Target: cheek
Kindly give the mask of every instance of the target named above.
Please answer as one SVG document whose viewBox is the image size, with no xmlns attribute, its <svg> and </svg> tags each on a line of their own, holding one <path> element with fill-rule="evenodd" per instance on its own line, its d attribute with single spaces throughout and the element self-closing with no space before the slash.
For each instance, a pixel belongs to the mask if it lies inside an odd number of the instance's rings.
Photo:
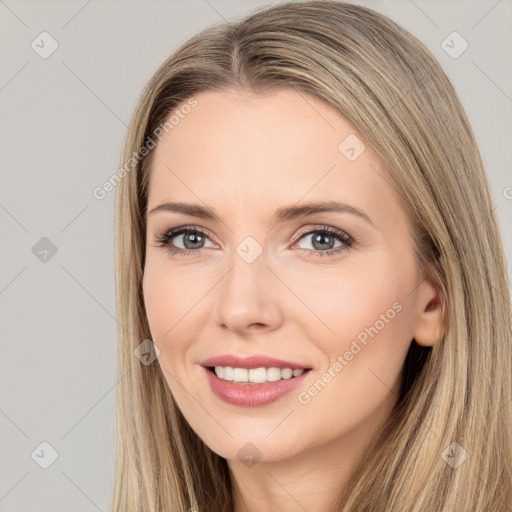
<svg viewBox="0 0 512 512">
<path fill-rule="evenodd" d="M 193 297 L 185 300 L 181 280 L 176 272 L 170 272 L 150 263 L 146 266 L 143 279 L 143 290 L 144 302 L 152 340 L 158 347 L 160 351 L 157 361 L 164 377 L 181 410 L 186 409 L 187 403 L 186 396 L 182 396 L 182 387 L 186 384 L 188 390 L 191 384 L 186 382 L 185 366 L 183 363 L 188 345 L 187 336 L 184 330 L 187 323 L 186 313 L 192 309 Z"/>
<path fill-rule="evenodd" d="M 146 264 L 142 285 L 145 308 L 151 332 L 155 339 L 164 342 L 171 339 L 177 330 L 181 327 L 181 323 L 187 321 L 187 315 L 193 315 L 192 307 L 199 299 L 202 291 L 186 278 L 186 272 L 177 271 L 159 263 L 150 261 Z"/>
<path fill-rule="evenodd" d="M 169 301 L 173 288 L 165 286 L 166 282 L 165 276 L 159 278 L 154 271 L 146 266 L 143 279 L 143 296 L 145 309 L 152 337 L 154 341 L 162 340 L 166 329 L 163 324 L 166 317 L 166 312 L 169 311 Z M 167 324 L 167 330 L 171 326 Z"/>
<path fill-rule="evenodd" d="M 181 349 L 180 344 L 175 341 L 181 339 L 179 331 L 183 324 L 179 319 L 186 317 L 186 311 L 191 309 L 184 298 L 181 283 L 176 282 L 175 274 L 148 264 L 145 269 L 143 281 L 143 294 L 146 313 L 151 334 L 152 341 L 157 344 L 161 352 L 159 360 L 167 369 L 166 359 L 172 360 L 169 356 Z"/>
<path fill-rule="evenodd" d="M 328 357 L 328 361 L 320 370 L 317 382 L 299 400 L 310 411 L 323 411 L 324 419 L 345 429 L 352 428 L 384 406 L 390 406 L 399 386 L 401 369 L 412 338 L 412 317 L 414 310 L 414 299 L 407 296 L 410 291 L 410 283 L 414 281 L 404 268 L 399 273 L 394 265 L 384 266 L 349 275 L 337 281 L 335 291 L 324 282 L 323 293 L 316 286 L 309 294 L 308 299 L 321 305 L 317 310 L 323 322 L 333 332 L 315 338 L 319 347 Z"/>
<path fill-rule="evenodd" d="M 332 270 L 329 275 L 316 274 L 314 281 L 307 280 L 297 289 L 304 301 L 316 315 L 309 315 L 310 332 L 316 332 L 314 342 L 325 355 L 325 362 L 319 372 L 322 382 L 317 386 L 319 398 L 312 389 L 311 401 L 316 401 L 316 406 L 329 410 L 330 404 L 344 402 L 339 414 L 343 416 L 343 410 L 352 410 L 357 403 L 361 405 L 360 416 L 364 416 L 384 400 L 391 390 L 395 391 L 403 363 L 412 338 L 412 315 L 415 307 L 412 298 L 407 296 L 414 281 L 414 271 L 410 268 L 397 266 L 395 260 L 383 254 L 374 265 L 368 265 L 363 269 L 352 269 L 333 279 Z M 319 393 L 327 387 L 330 391 Z M 337 416 L 338 412 L 332 411 L 333 416 Z M 308 401 L 308 396 L 304 396 L 304 402 Z"/>
<path fill-rule="evenodd" d="M 190 367 L 192 361 L 190 351 L 198 337 L 198 326 L 203 324 L 210 309 L 206 304 L 208 299 L 205 295 L 205 285 L 200 283 L 191 281 L 189 272 L 170 268 L 165 264 L 158 264 L 150 260 L 145 269 L 143 280 L 143 293 L 146 312 L 152 340 L 158 347 L 160 351 L 158 362 L 173 394 L 178 402 L 186 402 L 186 396 L 181 400 L 182 386 L 186 385 L 188 391 L 194 393 L 197 378 L 191 378 L 190 372 L 198 370 Z"/>
<path fill-rule="evenodd" d="M 403 308 L 405 282 L 408 278 L 401 273 L 397 273 L 392 263 L 385 265 L 386 256 L 382 255 L 379 268 L 375 265 L 348 269 L 340 265 L 340 272 L 334 272 L 332 268 L 324 271 L 315 273 L 314 278 L 305 276 L 299 279 L 290 275 L 286 276 L 289 282 L 294 281 L 294 293 L 307 306 L 311 313 L 300 315 L 318 334 L 316 339 L 323 339 L 331 353 L 343 349 L 346 343 L 358 336 L 364 343 L 366 328 L 376 325 L 378 330 L 390 331 L 390 325 L 396 321 L 400 315 L 398 311 Z"/>
</svg>

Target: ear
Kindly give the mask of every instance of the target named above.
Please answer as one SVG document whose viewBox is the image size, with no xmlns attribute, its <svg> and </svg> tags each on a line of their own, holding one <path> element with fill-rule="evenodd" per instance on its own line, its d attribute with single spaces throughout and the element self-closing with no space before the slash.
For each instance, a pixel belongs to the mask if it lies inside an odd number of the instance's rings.
<svg viewBox="0 0 512 512">
<path fill-rule="evenodd" d="M 426 347 L 432 346 L 439 342 L 445 334 L 444 313 L 445 298 L 439 285 L 433 278 L 426 278 L 419 286 L 417 295 L 418 299 L 417 304 L 416 314 L 413 327 L 413 337 L 418 345 Z"/>
</svg>

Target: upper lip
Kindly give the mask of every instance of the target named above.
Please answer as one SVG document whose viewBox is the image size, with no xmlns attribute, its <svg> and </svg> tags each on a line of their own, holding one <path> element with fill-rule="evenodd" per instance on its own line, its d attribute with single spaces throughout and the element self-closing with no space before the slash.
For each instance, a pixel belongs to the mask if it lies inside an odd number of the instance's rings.
<svg viewBox="0 0 512 512">
<path fill-rule="evenodd" d="M 262 355 L 254 355 L 243 357 L 226 354 L 212 357 L 202 361 L 201 365 L 205 367 L 221 366 L 226 367 L 246 368 L 249 369 L 264 367 L 269 368 L 271 367 L 297 369 L 310 369 L 311 367 L 306 365 L 290 361 L 278 359 L 270 356 Z"/>
</svg>

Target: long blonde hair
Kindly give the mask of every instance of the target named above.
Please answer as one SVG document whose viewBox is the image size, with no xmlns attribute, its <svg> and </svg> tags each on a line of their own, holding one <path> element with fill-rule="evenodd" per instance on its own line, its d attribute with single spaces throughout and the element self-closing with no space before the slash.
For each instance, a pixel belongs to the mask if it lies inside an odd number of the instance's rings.
<svg viewBox="0 0 512 512">
<path fill-rule="evenodd" d="M 261 93 L 275 87 L 288 87 L 320 97 L 351 121 L 384 162 L 412 225 L 417 262 L 423 274 L 434 277 L 443 291 L 446 332 L 438 344 L 424 349 L 413 342 L 404 366 L 402 393 L 379 439 L 362 455 L 349 483 L 342 488 L 334 510 L 358 512 L 393 511 L 437 512 L 470 511 L 500 512 L 512 505 L 512 336 L 510 298 L 506 260 L 485 171 L 471 127 L 451 82 L 426 47 L 393 21 L 365 7 L 334 1 L 317 0 L 286 3 L 256 10 L 240 21 L 217 23 L 188 40 L 162 64 L 146 86 L 130 122 L 121 159 L 122 168 L 117 185 L 115 238 L 117 314 L 120 325 L 115 488 L 112 503 L 113 512 L 188 512 L 233 512 L 231 484 L 226 460 L 211 451 L 193 431 L 177 408 L 158 364 L 144 365 L 133 353 L 139 344 L 150 337 L 142 293 L 145 247 L 145 216 L 152 151 L 140 151 L 161 132 L 170 115 L 201 91 L 240 89 Z"/>
</svg>

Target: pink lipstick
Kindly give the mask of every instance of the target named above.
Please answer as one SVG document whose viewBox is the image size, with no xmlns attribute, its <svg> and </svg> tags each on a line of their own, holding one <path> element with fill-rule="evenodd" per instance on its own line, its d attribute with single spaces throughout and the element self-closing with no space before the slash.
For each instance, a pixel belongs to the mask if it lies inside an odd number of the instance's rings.
<svg viewBox="0 0 512 512">
<path fill-rule="evenodd" d="M 294 390 L 310 378 L 311 367 L 306 364 L 283 360 L 268 356 L 260 355 L 255 355 L 247 357 L 241 357 L 233 355 L 224 355 L 207 359 L 201 363 L 206 378 L 213 393 L 227 403 L 234 405 L 252 407 L 268 404 L 277 400 Z"/>
</svg>

